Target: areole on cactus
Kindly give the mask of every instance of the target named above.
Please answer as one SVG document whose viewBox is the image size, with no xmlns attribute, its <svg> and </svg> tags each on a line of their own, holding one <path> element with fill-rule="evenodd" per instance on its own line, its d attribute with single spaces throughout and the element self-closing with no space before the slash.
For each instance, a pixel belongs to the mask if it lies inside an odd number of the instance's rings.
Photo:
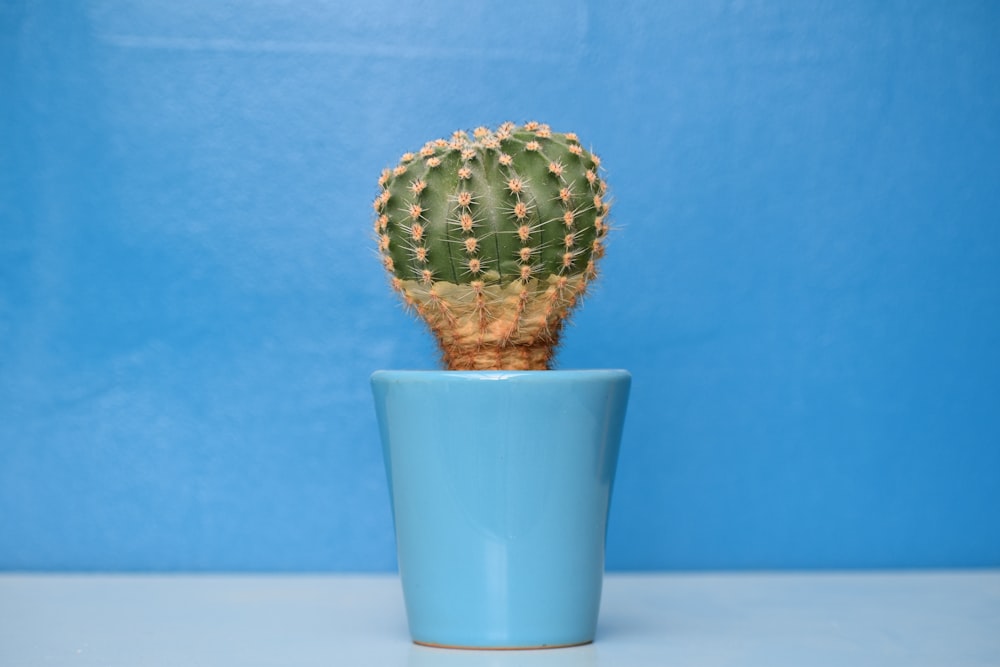
<svg viewBox="0 0 1000 667">
<path fill-rule="evenodd" d="M 374 202 L 377 245 L 393 287 L 426 322 L 438 340 L 446 367 L 452 370 L 546 370 L 550 366 L 565 318 L 580 300 L 596 273 L 595 263 L 603 256 L 609 206 L 598 157 L 583 147 L 574 133 L 554 133 L 547 125 L 533 122 L 520 126 L 507 122 L 495 130 L 479 127 L 469 136 L 464 130 L 426 144 L 417 152 L 404 154 L 396 168 L 383 170 L 379 182 L 381 190 Z"/>
</svg>

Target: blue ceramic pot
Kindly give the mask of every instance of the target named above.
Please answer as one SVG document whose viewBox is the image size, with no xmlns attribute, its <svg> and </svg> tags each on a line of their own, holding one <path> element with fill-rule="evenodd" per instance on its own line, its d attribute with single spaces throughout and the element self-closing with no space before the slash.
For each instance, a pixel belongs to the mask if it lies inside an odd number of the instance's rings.
<svg viewBox="0 0 1000 667">
<path fill-rule="evenodd" d="M 624 370 L 582 371 L 380 371 L 371 376 L 395 523 L 399 566 L 411 635 L 417 643 L 468 648 L 529 648 L 577 645 L 594 639 L 602 584 L 607 517 L 631 378 Z"/>
</svg>

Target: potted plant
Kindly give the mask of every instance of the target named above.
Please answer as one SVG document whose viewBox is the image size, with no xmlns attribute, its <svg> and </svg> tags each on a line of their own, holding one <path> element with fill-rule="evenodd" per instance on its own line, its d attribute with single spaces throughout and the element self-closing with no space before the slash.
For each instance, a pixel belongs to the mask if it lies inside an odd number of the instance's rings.
<svg viewBox="0 0 1000 667">
<path fill-rule="evenodd" d="M 609 204 L 598 157 L 585 148 L 574 134 L 553 132 L 546 124 L 532 123 L 456 133 L 403 155 L 396 168 L 383 170 L 374 204 L 377 247 L 394 289 L 437 337 L 446 371 L 376 371 L 372 383 L 394 518 L 400 572 L 412 639 L 420 644 L 472 648 L 530 648 L 578 645 L 594 640 L 603 573 L 607 517 L 630 382 L 629 373 L 621 370 L 549 370 L 564 323 L 595 277 L 608 231 Z"/>
</svg>

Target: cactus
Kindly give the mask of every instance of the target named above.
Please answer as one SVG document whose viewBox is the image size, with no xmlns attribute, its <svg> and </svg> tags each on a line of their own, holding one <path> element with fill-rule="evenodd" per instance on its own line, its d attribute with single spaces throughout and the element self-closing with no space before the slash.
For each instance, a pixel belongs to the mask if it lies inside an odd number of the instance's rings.
<svg viewBox="0 0 1000 667">
<path fill-rule="evenodd" d="M 383 170 L 379 180 L 380 192 L 374 201 L 376 238 L 382 262 L 390 274 L 392 287 L 426 322 L 438 340 L 446 367 L 453 370 L 548 370 L 566 317 L 580 300 L 596 273 L 595 262 L 603 255 L 609 206 L 597 156 L 583 148 L 575 134 L 554 133 L 547 125 L 531 122 L 519 127 L 507 122 L 494 131 L 480 126 L 469 136 L 464 130 L 426 144 L 417 152 L 404 154 L 396 168 Z"/>
</svg>

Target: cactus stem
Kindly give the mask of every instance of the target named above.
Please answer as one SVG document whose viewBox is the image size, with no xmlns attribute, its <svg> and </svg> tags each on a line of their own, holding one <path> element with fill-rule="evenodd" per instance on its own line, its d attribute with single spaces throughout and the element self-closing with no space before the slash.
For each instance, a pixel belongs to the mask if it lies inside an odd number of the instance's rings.
<svg viewBox="0 0 1000 667">
<path fill-rule="evenodd" d="M 580 143 L 576 135 L 554 134 L 549 126 L 534 122 L 520 128 L 507 122 L 494 131 L 482 126 L 423 144 L 418 152 L 406 154 L 396 167 L 381 171 L 378 195 L 373 202 L 375 250 L 388 270 L 394 272 L 392 286 L 406 306 L 423 317 L 437 338 L 449 369 L 521 368 L 547 369 L 565 317 L 584 293 L 588 282 L 596 275 L 595 263 L 604 251 L 609 204 L 599 162 Z"/>
</svg>

